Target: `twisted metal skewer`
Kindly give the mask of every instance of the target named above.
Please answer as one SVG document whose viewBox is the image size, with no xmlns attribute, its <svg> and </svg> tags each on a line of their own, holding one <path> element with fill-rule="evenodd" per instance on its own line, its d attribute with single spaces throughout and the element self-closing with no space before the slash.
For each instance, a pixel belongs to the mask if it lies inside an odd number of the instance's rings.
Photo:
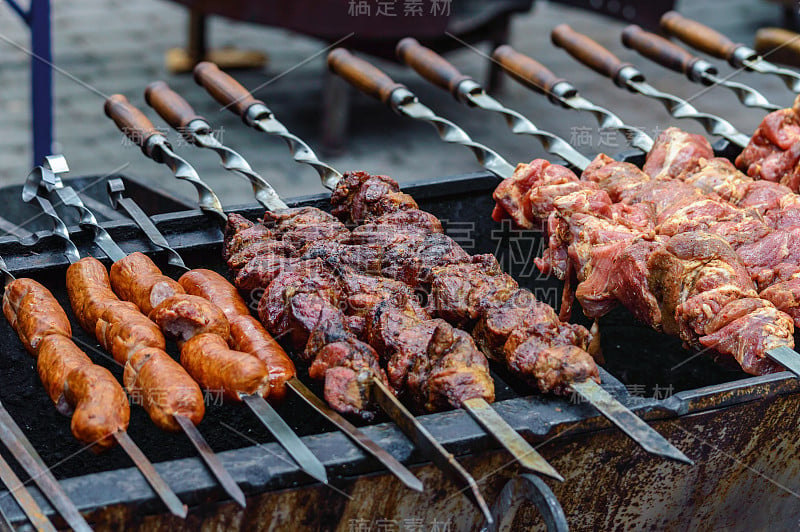
<svg viewBox="0 0 800 532">
<path fill-rule="evenodd" d="M 418 98 L 405 87 L 400 87 L 392 92 L 388 103 L 394 111 L 414 119 L 426 122 L 434 126 L 442 140 L 448 143 L 462 145 L 471 150 L 478 161 L 483 167 L 503 178 L 510 177 L 514 171 L 514 167 L 499 154 L 482 144 L 476 142 L 461 128 L 452 122 L 437 115 L 430 108 L 419 102 Z"/>
<path fill-rule="evenodd" d="M 617 73 L 619 83 L 623 86 L 650 98 L 660 101 L 673 117 L 679 119 L 692 119 L 700 123 L 708 133 L 725 138 L 744 148 L 749 142 L 749 137 L 741 133 L 728 121 L 718 116 L 699 111 L 687 101 L 679 97 L 659 90 L 646 82 L 643 74 L 636 68 L 632 66 L 626 66 Z"/>
<path fill-rule="evenodd" d="M 278 136 L 284 139 L 289 148 L 293 158 L 296 162 L 308 165 L 314 168 L 319 175 L 323 185 L 330 190 L 334 190 L 342 174 L 334 168 L 320 160 L 308 144 L 288 130 L 280 121 L 275 118 L 274 114 L 265 104 L 258 102 L 249 107 L 244 116 L 245 123 L 254 128 L 259 129 L 271 135 Z"/>
</svg>

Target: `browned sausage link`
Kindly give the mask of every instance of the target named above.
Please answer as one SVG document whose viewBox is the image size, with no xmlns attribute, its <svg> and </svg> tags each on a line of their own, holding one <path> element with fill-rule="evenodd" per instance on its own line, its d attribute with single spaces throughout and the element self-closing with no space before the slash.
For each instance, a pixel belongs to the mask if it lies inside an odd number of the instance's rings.
<svg viewBox="0 0 800 532">
<path fill-rule="evenodd" d="M 136 351 L 145 347 L 165 349 L 165 339 L 158 327 L 141 314 L 134 304 L 120 301 L 111 289 L 108 274 L 104 266 L 96 259 L 87 257 L 71 265 L 67 271 L 67 289 L 73 311 L 82 327 L 95 336 L 98 341 L 120 364 L 124 364 Z"/>
<path fill-rule="evenodd" d="M 94 444 L 91 449 L 95 452 L 101 452 L 115 445 L 114 433 L 127 430 L 130 417 L 130 407 L 125 392 L 109 370 L 97 365 L 85 365 L 71 371 L 67 377 L 65 393 L 66 401 L 75 407 L 71 422 L 72 433 L 81 442 Z"/>
<path fill-rule="evenodd" d="M 31 279 L 21 278 L 15 280 L 6 287 L 3 297 L 3 312 L 6 318 L 17 333 L 25 348 L 31 355 L 37 356 L 39 345 L 43 338 L 51 334 L 61 335 L 70 338 L 72 334 L 71 328 L 67 315 L 50 291 L 39 283 Z"/>
<path fill-rule="evenodd" d="M 37 370 L 41 380 L 49 396 L 60 412 L 65 415 L 71 415 L 74 405 L 68 402 L 65 396 L 65 387 L 68 375 L 74 370 L 84 366 L 93 365 L 91 359 L 66 336 L 58 335 L 49 335 L 43 339 L 40 344 L 37 362 Z"/>
<path fill-rule="evenodd" d="M 147 316 L 161 301 L 175 294 L 183 294 L 184 290 L 178 282 L 164 275 L 152 260 L 141 252 L 135 252 L 116 262 L 110 268 L 110 281 L 112 289 L 120 299 L 134 303 Z"/>
<path fill-rule="evenodd" d="M 94 334 L 103 347 L 111 351 L 117 361 L 125 365 L 123 380 L 128 393 L 143 405 L 149 416 L 159 428 L 172 431 L 181 430 L 173 418 L 175 413 L 184 415 L 197 425 L 202 419 L 205 410 L 201 390 L 181 366 L 164 352 L 165 339 L 157 325 L 146 318 L 132 303 L 120 301 L 110 288 L 109 277 L 103 265 L 94 258 L 84 258 L 70 266 L 67 272 L 67 287 L 74 312 L 85 328 Z"/>
<path fill-rule="evenodd" d="M 250 315 L 250 311 L 235 286 L 217 272 L 206 269 L 194 269 L 182 275 L 178 281 L 186 293 L 205 298 L 220 308 L 228 320 L 240 315 Z"/>
<path fill-rule="evenodd" d="M 67 337 L 55 334 L 46 337 L 40 342 L 37 370 L 47 392 L 61 414 L 71 415 L 71 432 L 77 440 L 92 447 L 93 451 L 98 452 L 108 449 L 114 445 L 113 433 L 119 430 L 126 430 L 129 422 L 130 408 L 125 392 L 109 371 L 92 363 L 88 356 Z"/>
<path fill-rule="evenodd" d="M 118 299 L 111 289 L 107 270 L 97 259 L 86 257 L 73 264 L 67 269 L 66 280 L 66 285 L 72 309 L 82 328 L 91 334 L 95 334 L 95 325 L 100 318 L 104 304 Z"/>
<path fill-rule="evenodd" d="M 202 297 L 186 294 L 171 296 L 162 302 L 150 313 L 149 318 L 158 325 L 166 336 L 179 342 L 184 342 L 199 334 L 206 333 L 218 334 L 224 339 L 228 339 L 230 332 L 229 325 L 222 311 L 215 305 Z"/>
<path fill-rule="evenodd" d="M 151 347 L 163 350 L 167 347 L 164 337 L 159 328 L 136 308 L 132 303 L 116 300 L 105 305 L 104 311 L 96 324 L 95 336 L 106 351 L 111 353 L 114 358 L 118 363 L 123 364 L 137 351 L 142 348 Z"/>
<path fill-rule="evenodd" d="M 133 401 L 142 404 L 153 422 L 161 429 L 174 432 L 182 430 L 174 418 L 175 414 L 184 416 L 196 425 L 202 420 L 205 410 L 203 394 L 198 385 L 179 364 L 162 350 L 151 348 L 145 348 L 138 351 L 130 358 L 125 366 L 123 377 L 124 384 Z"/>
<path fill-rule="evenodd" d="M 233 349 L 251 354 L 266 364 L 270 374 L 270 398 L 272 402 L 282 400 L 286 393 L 286 382 L 296 375 L 296 369 L 291 359 L 257 319 L 252 317 L 246 304 L 236 288 L 219 273 L 205 269 L 195 269 L 183 275 L 179 281 L 188 294 L 204 297 L 222 309 L 229 321 L 231 333 L 229 343 Z"/>
<path fill-rule="evenodd" d="M 292 361 L 283 349 L 258 320 L 250 315 L 243 315 L 230 320 L 230 343 L 232 348 L 252 355 L 263 362 L 269 370 L 270 392 L 270 400 L 274 402 L 283 400 L 287 393 L 286 383 L 296 375 L 296 369 Z"/>
<path fill-rule="evenodd" d="M 194 336 L 181 346 L 181 363 L 192 377 L 205 389 L 210 391 L 221 390 L 227 400 L 241 401 L 240 394 L 257 394 L 267 398 L 270 390 L 269 372 L 265 364 L 251 354 L 230 349 L 224 338 L 216 334 L 206 333 Z"/>
</svg>

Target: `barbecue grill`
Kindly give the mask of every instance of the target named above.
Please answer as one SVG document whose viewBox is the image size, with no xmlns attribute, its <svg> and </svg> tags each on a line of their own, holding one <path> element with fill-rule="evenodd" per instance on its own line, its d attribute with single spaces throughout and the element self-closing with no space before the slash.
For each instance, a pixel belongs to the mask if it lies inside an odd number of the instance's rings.
<svg viewBox="0 0 800 532">
<path fill-rule="evenodd" d="M 658 334 L 619 308 L 600 319 L 603 388 L 649 423 L 696 462 L 693 468 L 648 454 L 576 395 L 564 398 L 532 393 L 529 386 L 499 366 L 492 366 L 497 398 L 492 407 L 566 478 L 563 483 L 547 480 L 574 529 L 739 527 L 745 518 L 752 528 L 796 525 L 800 498 L 793 490 L 797 466 L 789 459 L 798 449 L 791 421 L 800 407 L 800 383 L 789 371 L 755 378 L 736 368 L 717 365 L 709 357 L 688 355 L 678 339 Z M 184 437 L 158 431 L 141 408 L 132 409 L 129 433 L 191 511 L 186 521 L 171 516 L 119 447 L 94 456 L 71 437 L 69 421 L 54 409 L 36 376 L 35 363 L 10 327 L 0 327 L 4 381 L 0 398 L 87 520 L 98 529 L 262 528 L 304 530 L 476 530 L 485 525 L 482 516 L 385 416 L 358 424 L 369 437 L 409 467 L 426 484 L 423 494 L 405 488 L 388 472 L 295 396 L 276 408 L 325 466 L 332 485 L 315 484 L 292 460 L 254 417 L 240 414 L 239 406 L 226 404 L 212 392 L 206 394 L 207 415 L 198 428 L 248 497 L 246 510 L 231 502 Z M 538 275 L 530 263 L 545 244 L 541 231 L 523 231 L 491 221 L 492 192 L 499 182 L 494 174 L 480 172 L 413 183 L 402 188 L 445 224 L 445 231 L 471 254 L 494 253 L 506 271 L 543 301 L 557 307 L 563 286 L 555 278 Z M 516 530 L 559 526 L 551 514 L 543 516 L 520 502 L 537 502 L 537 478 L 525 474 L 464 409 L 419 416 L 419 420 L 479 482 L 498 522 Z M 188 265 L 228 273 L 221 255 L 222 236 L 217 223 L 187 202 L 123 177 L 129 190 Z M 0 253 L 16 276 L 29 276 L 49 287 L 64 308 L 70 308 L 63 282 L 68 261 L 63 254 L 63 241 L 46 233 L 47 221 L 38 220 L 25 227 L 38 233 L 36 244 L 26 245 L 11 237 L 0 238 Z M 168 254 L 151 244 L 135 223 L 106 206 L 105 180 L 87 177 L 69 181 L 76 189 L 93 188 L 86 199 L 112 237 L 126 251 L 143 250 L 169 273 Z M 89 232 L 79 228 L 75 217 L 67 218 L 72 238 L 83 254 L 102 257 Z M 7 491 L 0 491 L 0 509 L 15 526 L 28 526 L 25 516 Z M 289 206 L 312 206 L 330 211 L 328 193 L 288 199 Z M 263 214 L 263 206 L 241 205 L 227 210 L 254 220 Z M 38 490 L 30 488 L 37 501 L 57 526 L 65 524 Z M 5 213 L 10 225 L 23 224 L 36 213 L 23 208 Z M 724 140 L 714 144 L 717 155 L 733 159 L 741 149 Z M 615 157 L 641 166 L 645 158 L 640 151 L 629 151 Z M 119 377 L 122 370 L 109 358 L 91 357 Z M 98 345 L 77 325 L 73 333 L 82 345 Z M 322 385 L 308 379 L 301 364 L 299 377 L 319 396 Z M 5 205 L 19 205 L 19 189 L 8 189 Z M 591 326 L 577 307 L 569 321 Z"/>
<path fill-rule="evenodd" d="M 758 491 L 742 486 L 743 475 L 767 472 L 778 481 L 791 478 L 793 471 L 783 463 L 796 447 L 785 431 L 786 420 L 800 405 L 795 393 L 800 386 L 788 373 L 753 378 L 700 357 L 671 373 L 670 368 L 687 358 L 678 340 L 666 338 L 637 323 L 622 309 L 601 320 L 605 369 L 602 385 L 699 463 L 694 469 L 649 456 L 588 406 L 574 401 L 531 394 L 528 387 L 503 372 L 495 372 L 498 400 L 493 406 L 520 434 L 542 445 L 538 450 L 568 479 L 563 483 L 549 482 L 573 527 L 626 524 L 656 527 L 696 523 L 730 526 L 737 522 L 736 513 L 708 506 L 701 494 L 727 492 L 723 502 L 747 514 L 752 523 L 794 522 L 798 504 L 783 488 L 765 481 Z M 451 530 L 479 529 L 482 517 L 465 498 L 458 496 L 436 468 L 425 462 L 399 430 L 383 418 L 364 428 L 366 434 L 412 468 L 427 486 L 424 495 L 407 490 L 347 440 L 294 399 L 279 409 L 327 468 L 333 485 L 345 494 L 311 482 L 257 422 L 208 396 L 208 414 L 199 428 L 248 496 L 248 509 L 242 510 L 226 498 L 185 439 L 156 430 L 141 409 L 133 409 L 129 432 L 190 509 L 187 525 L 167 514 L 146 482 L 138 476 L 120 449 L 98 456 L 82 450 L 70 434 L 68 420 L 57 413 L 41 389 L 32 360 L 7 326 L 0 333 L 6 379 L 0 398 L 17 421 L 24 422 L 31 442 L 54 471 L 71 498 L 94 526 L 107 529 L 122 523 L 132 527 L 218 525 L 240 523 L 242 527 L 266 522 L 303 529 L 343 529 L 362 522 L 450 523 Z M 554 302 L 561 289 L 557 281 L 532 277 L 528 263 L 502 253 L 511 241 L 537 251 L 541 236 L 504 229 L 477 212 L 490 213 L 496 177 L 481 172 L 411 184 L 404 189 L 418 199 L 420 206 L 446 221 L 449 233 L 471 253 L 495 252 L 514 277 L 544 300 Z M 465 411 L 454 411 L 421 416 L 422 423 L 482 482 L 481 488 L 490 503 L 519 471 Z M 225 271 L 220 256 L 221 236 L 215 224 L 197 210 L 155 215 L 153 220 L 190 265 Z M 41 280 L 66 305 L 63 278 L 67 264 L 60 240 L 47 236 L 30 249 L 7 237 L 0 240 L 0 252 L 14 272 Z M 153 248 L 131 221 L 115 220 L 103 224 L 124 250 L 143 249 L 167 269 L 164 254 Z M 19 525 L 26 519 L 10 497 L 0 497 L 0 509 Z M 74 226 L 71 231 L 81 251 L 93 252 L 90 235 Z M 294 199 L 290 204 L 326 207 L 328 197 L 323 194 Z M 516 525 L 542 523 L 536 512 L 520 512 Z M 232 209 L 254 220 L 262 212 L 258 206 L 240 206 Z M 77 326 L 74 333 L 81 341 L 96 344 Z M 653 399 L 655 385 L 674 389 Z M 53 512 L 36 490 L 31 489 L 44 508 Z M 631 153 L 620 158 L 635 161 L 642 156 Z M 726 145 L 718 144 L 719 152 L 733 155 Z M 118 376 L 118 368 L 97 358 Z M 737 434 L 724 432 L 736 422 Z"/>
</svg>

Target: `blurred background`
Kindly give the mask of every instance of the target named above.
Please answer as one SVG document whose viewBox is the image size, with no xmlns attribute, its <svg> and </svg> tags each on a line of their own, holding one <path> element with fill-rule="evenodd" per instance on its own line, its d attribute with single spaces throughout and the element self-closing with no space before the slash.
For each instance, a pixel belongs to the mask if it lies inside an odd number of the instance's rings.
<svg viewBox="0 0 800 532">
<path fill-rule="evenodd" d="M 550 30 L 564 21 L 640 67 L 654 86 L 690 99 L 701 110 L 723 115 L 749 136 L 765 113 L 741 106 L 733 94 L 723 89 L 707 90 L 621 46 L 620 31 L 633 20 L 652 29 L 661 12 L 673 8 L 726 34 L 732 40 L 752 45 L 757 29 L 767 26 L 794 26 L 794 2 L 755 0 L 691 0 L 663 1 L 571 0 L 563 4 L 540 0 L 487 2 L 464 0 L 415 2 L 426 11 L 419 20 L 405 12 L 407 2 L 236 2 L 140 0 L 74 0 L 50 5 L 53 60 L 53 151 L 65 154 L 74 176 L 122 173 L 193 199 L 192 188 L 173 179 L 167 168 L 149 160 L 121 134 L 103 112 L 104 96 L 119 92 L 144 111 L 158 127 L 167 127 L 144 102 L 143 91 L 149 81 L 164 79 L 214 125 L 223 142 L 236 149 L 286 197 L 324 191 L 314 170 L 294 163 L 282 141 L 247 128 L 239 118 L 215 103 L 188 73 L 176 72 L 192 62 L 192 53 L 220 53 L 228 60 L 263 66 L 228 71 L 272 108 L 278 118 L 337 168 L 387 174 L 405 182 L 478 170 L 471 154 L 461 147 L 443 145 L 429 126 L 394 114 L 379 102 L 347 88 L 328 75 L 324 60 L 330 43 L 340 41 L 414 91 L 425 103 L 516 163 L 546 155 L 535 139 L 511 135 L 501 118 L 467 108 L 405 67 L 387 59 L 397 39 L 383 25 L 406 24 L 414 32 L 428 33 L 458 68 L 483 83 L 490 84 L 488 55 L 497 43 L 507 42 L 573 83 L 587 98 L 618 113 L 624 121 L 654 134 L 673 124 L 694 132 L 703 132 L 694 121 L 673 121 L 659 103 L 627 92 L 582 65 L 550 43 Z M 30 67 L 31 33 L 10 4 L 0 2 L 0 186 L 22 183 L 33 163 Z M 522 112 L 543 129 L 562 135 L 588 156 L 603 151 L 613 154 L 626 148 L 623 137 L 599 134 L 592 116 L 555 107 L 543 97 L 500 75 L 492 81 L 496 96 L 506 105 Z M 187 158 L 227 205 L 253 202 L 250 187 L 243 180 L 222 170 L 215 153 L 190 147 L 170 130 L 169 137 L 179 154 Z M 773 102 L 789 106 L 793 97 L 778 78 L 741 72 L 731 79 L 751 84 Z M 442 28 L 475 44 L 474 50 L 443 34 Z M 395 20 L 377 12 L 379 5 L 394 4 Z M 734 71 L 719 59 L 710 59 L 725 76 Z M 266 14 L 252 6 L 272 7 Z M 213 14 L 224 10 L 234 18 Z"/>
</svg>

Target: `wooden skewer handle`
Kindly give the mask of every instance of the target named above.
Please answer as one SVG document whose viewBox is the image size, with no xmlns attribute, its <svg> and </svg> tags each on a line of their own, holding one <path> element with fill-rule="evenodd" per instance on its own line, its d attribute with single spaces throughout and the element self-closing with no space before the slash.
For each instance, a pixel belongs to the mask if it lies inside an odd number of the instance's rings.
<svg viewBox="0 0 800 532">
<path fill-rule="evenodd" d="M 114 94 L 107 99 L 105 103 L 104 108 L 106 115 L 113 120 L 121 132 L 122 132 L 133 142 L 140 147 L 144 148 L 149 138 L 154 135 L 163 135 L 141 111 L 130 103 L 124 95 L 120 94 Z"/>
<path fill-rule="evenodd" d="M 550 94 L 552 87 L 557 84 L 566 80 L 557 76 L 545 66 L 532 58 L 515 50 L 510 45 L 502 45 L 493 52 L 492 57 L 510 76 L 526 86 L 543 94 Z"/>
<path fill-rule="evenodd" d="M 146 87 L 145 94 L 145 100 L 170 126 L 181 132 L 191 122 L 198 119 L 203 119 L 181 95 L 171 89 L 167 83 L 163 81 L 156 81 L 151 83 Z"/>
<path fill-rule="evenodd" d="M 566 24 L 561 24 L 554 29 L 551 35 L 552 43 L 564 49 L 577 60 L 601 74 L 615 81 L 620 70 L 630 64 L 624 63 L 610 51 L 589 37 L 574 30 Z"/>
<path fill-rule="evenodd" d="M 248 90 L 232 77 L 221 70 L 216 64 L 204 61 L 197 64 L 193 71 L 195 81 L 200 85 L 221 105 L 243 118 L 250 107 L 255 104 L 263 104 L 263 102 L 253 97 Z"/>
<path fill-rule="evenodd" d="M 742 45 L 733 42 L 725 36 L 709 27 L 698 22 L 684 17 L 675 11 L 671 11 L 664 14 L 660 19 L 661 26 L 664 30 L 694 48 L 708 54 L 722 59 L 729 60 L 735 50 Z"/>
<path fill-rule="evenodd" d="M 768 60 L 778 62 L 795 66 L 800 66 L 800 34 L 781 28 L 762 28 L 756 33 L 755 42 L 755 48 L 757 52 L 763 56 L 769 54 Z"/>
<path fill-rule="evenodd" d="M 637 25 L 630 25 L 622 31 L 622 41 L 625 46 L 633 49 L 645 57 L 665 67 L 677 72 L 686 74 L 690 71 L 691 67 L 699 58 L 672 42 L 656 34 L 646 31 Z"/>
<path fill-rule="evenodd" d="M 409 37 L 401 40 L 396 47 L 396 53 L 399 59 L 412 68 L 423 77 L 432 83 L 456 95 L 458 87 L 463 81 L 473 79 L 461 73 L 455 66 L 431 49 L 421 45 L 416 39 Z"/>
<path fill-rule="evenodd" d="M 370 96 L 378 99 L 384 103 L 388 103 L 390 96 L 396 89 L 405 87 L 401 84 L 397 83 L 382 71 L 370 63 L 351 54 L 347 49 L 337 48 L 329 53 L 327 61 L 330 69 L 356 88 Z"/>
</svg>

